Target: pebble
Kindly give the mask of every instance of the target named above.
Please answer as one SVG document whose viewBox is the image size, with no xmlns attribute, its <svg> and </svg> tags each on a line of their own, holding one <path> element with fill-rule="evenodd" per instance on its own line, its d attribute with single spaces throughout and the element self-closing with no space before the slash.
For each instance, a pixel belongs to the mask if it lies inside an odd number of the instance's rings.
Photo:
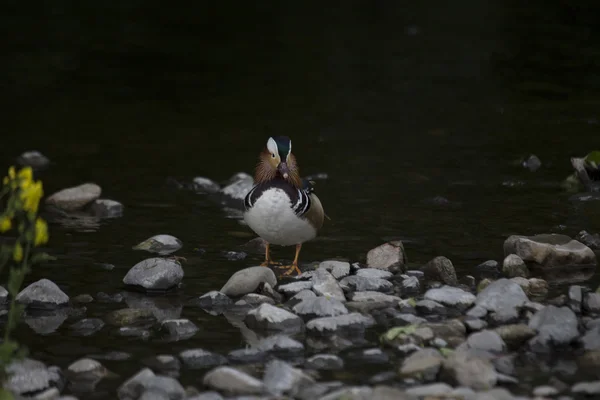
<svg viewBox="0 0 600 400">
<path fill-rule="evenodd" d="M 54 309 L 68 304 L 70 298 L 53 282 L 44 278 L 30 284 L 19 293 L 17 295 L 15 301 L 24 305 L 28 308 L 45 309 Z"/>
<path fill-rule="evenodd" d="M 245 317 L 245 322 L 250 329 L 264 330 L 269 331 L 276 331 L 292 333 L 300 332 L 304 330 L 304 323 L 302 319 L 296 315 L 279 307 L 264 303 L 255 309 L 251 310 Z"/>
<path fill-rule="evenodd" d="M 419 294 L 420 290 L 420 282 L 418 278 L 414 276 L 407 276 L 400 284 L 402 294 L 406 296 Z"/>
<path fill-rule="evenodd" d="M 461 289 L 446 285 L 440 288 L 428 290 L 424 295 L 424 299 L 434 301 L 443 305 L 444 306 L 461 310 L 465 310 L 471 306 L 475 301 L 476 297 L 472 294 Z"/>
<path fill-rule="evenodd" d="M 209 178 L 199 176 L 193 178 L 192 183 L 193 187 L 196 192 L 207 193 L 213 194 L 219 192 L 220 188 L 220 185 Z"/>
<path fill-rule="evenodd" d="M 231 177 L 229 181 L 230 183 L 221 189 L 220 188 L 220 193 L 232 199 L 237 200 L 243 200 L 249 191 L 253 188 L 254 184 L 254 180 L 252 176 L 244 172 L 240 172 Z"/>
<path fill-rule="evenodd" d="M 185 350 L 179 353 L 179 357 L 186 368 L 195 369 L 201 369 L 213 367 L 222 365 L 227 363 L 227 358 L 219 354 L 202 349 L 196 348 L 198 349 L 191 349 Z"/>
<path fill-rule="evenodd" d="M 400 240 L 385 243 L 370 250 L 367 254 L 367 264 L 369 268 L 374 268 L 386 270 L 393 272 L 403 270 L 407 260 L 403 244 Z"/>
<path fill-rule="evenodd" d="M 340 283 L 323 267 L 319 267 L 315 272 L 312 277 L 312 281 L 313 285 L 312 289 L 317 295 L 330 297 L 344 303 L 346 299 Z"/>
<path fill-rule="evenodd" d="M 169 341 L 178 341 L 188 339 L 194 336 L 199 330 L 199 329 L 194 323 L 187 319 L 168 319 L 162 321 L 160 325 L 159 331 L 163 336 L 163 338 Z"/>
<path fill-rule="evenodd" d="M 393 277 L 393 273 L 389 271 L 375 268 L 360 268 L 356 273 L 356 275 L 361 277 L 375 279 L 389 279 Z"/>
<path fill-rule="evenodd" d="M 388 292 L 392 290 L 393 286 L 391 282 L 387 280 L 383 279 L 375 278 L 368 278 L 361 276 L 356 275 L 352 275 L 344 278 L 341 280 L 339 285 L 345 292 L 356 291 L 369 291 Z"/>
<path fill-rule="evenodd" d="M 240 270 L 233 274 L 223 287 L 221 288 L 220 292 L 231 297 L 238 297 L 246 294 L 255 292 L 261 284 L 267 283 L 273 287 L 277 286 L 277 280 L 273 271 L 269 268 L 258 266 L 254 267 L 251 267 Z"/>
<path fill-rule="evenodd" d="M 506 256 L 503 262 L 502 270 L 503 274 L 509 278 L 517 277 L 521 277 L 526 278 L 529 276 L 529 271 L 522 258 L 515 254 L 510 254 Z"/>
<path fill-rule="evenodd" d="M 330 354 L 317 354 L 307 359 L 304 366 L 309 369 L 324 370 L 339 370 L 344 367 L 344 363 L 343 359 L 336 355 Z"/>
<path fill-rule="evenodd" d="M 123 284 L 139 287 L 147 291 L 165 291 L 178 286 L 181 282 L 184 276 L 184 272 L 181 264 L 173 260 L 164 258 L 157 257 L 147 259 L 140 262 L 130 269 L 123 279 Z"/>
<path fill-rule="evenodd" d="M 345 356 L 347 360 L 357 364 L 363 365 L 368 364 L 386 364 L 389 362 L 389 358 L 388 354 L 384 352 L 379 348 L 369 348 L 365 349 L 362 349 L 349 352 Z"/>
<path fill-rule="evenodd" d="M 43 169 L 49 166 L 50 162 L 49 158 L 40 152 L 36 150 L 29 150 L 31 151 L 26 151 L 21 154 L 17 159 L 18 164 L 22 166 L 29 166 L 35 169 Z"/>
<path fill-rule="evenodd" d="M 438 281 L 446 284 L 447 285 L 454 286 L 458 285 L 458 281 L 454 266 L 451 261 L 447 258 L 443 256 L 438 256 L 433 259 L 421 268 L 427 278 L 433 281 Z"/>
<path fill-rule="evenodd" d="M 90 210 L 95 217 L 102 218 L 117 218 L 123 216 L 124 208 L 123 204 L 117 201 L 109 199 L 97 199 L 92 202 L 90 206 Z"/>
<path fill-rule="evenodd" d="M 88 358 L 82 358 L 69 365 L 67 368 L 66 373 L 70 380 L 81 380 L 96 381 L 101 379 L 107 375 L 107 371 L 105 367 L 99 362 L 95 360 Z"/>
<path fill-rule="evenodd" d="M 600 313 L 600 293 L 586 293 L 585 298 L 583 306 L 584 310 L 590 313 L 596 314 Z"/>
<path fill-rule="evenodd" d="M 336 316 L 346 314 L 349 312 L 342 302 L 333 298 L 320 297 L 306 299 L 297 304 L 292 307 L 294 313 L 302 317 L 310 319 L 319 317 Z"/>
</svg>

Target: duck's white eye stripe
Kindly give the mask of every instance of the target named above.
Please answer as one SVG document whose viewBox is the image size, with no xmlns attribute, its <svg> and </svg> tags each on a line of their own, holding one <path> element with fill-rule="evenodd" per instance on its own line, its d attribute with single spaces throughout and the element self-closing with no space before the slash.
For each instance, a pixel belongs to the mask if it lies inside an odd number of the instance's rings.
<svg viewBox="0 0 600 400">
<path fill-rule="evenodd" d="M 267 149 L 273 154 L 278 154 L 278 148 L 276 143 L 274 139 L 272 137 L 268 139 L 267 145 Z"/>
<path fill-rule="evenodd" d="M 291 154 L 292 147 L 292 143 L 290 139 L 289 144 L 289 149 L 287 157 L 288 156 Z"/>
</svg>

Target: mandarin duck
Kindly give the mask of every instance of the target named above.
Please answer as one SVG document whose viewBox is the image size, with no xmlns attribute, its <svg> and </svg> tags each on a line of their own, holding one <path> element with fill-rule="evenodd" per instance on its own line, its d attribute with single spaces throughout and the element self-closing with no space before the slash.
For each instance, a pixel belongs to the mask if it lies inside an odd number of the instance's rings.
<svg viewBox="0 0 600 400">
<path fill-rule="evenodd" d="M 255 173 L 255 185 L 244 198 L 244 220 L 253 231 L 266 241 L 265 259 L 261 266 L 268 266 L 274 263 L 270 256 L 270 245 L 290 246 L 295 245 L 296 249 L 294 259 L 291 265 L 287 266 L 286 275 L 294 272 L 301 273 L 298 267 L 298 260 L 302 244 L 315 238 L 324 221 L 325 214 L 321 202 L 314 192 L 313 182 L 300 178 L 298 166 L 295 156 L 291 153 L 292 147 L 291 139 L 284 136 L 276 136 L 268 139 L 265 149 L 260 153 L 259 160 Z"/>
</svg>

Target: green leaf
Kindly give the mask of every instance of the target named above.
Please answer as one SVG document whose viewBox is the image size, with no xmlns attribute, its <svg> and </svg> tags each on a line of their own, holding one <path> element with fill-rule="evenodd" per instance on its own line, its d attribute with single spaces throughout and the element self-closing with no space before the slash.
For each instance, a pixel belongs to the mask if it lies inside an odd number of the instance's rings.
<svg viewBox="0 0 600 400">
<path fill-rule="evenodd" d="M 585 156 L 585 161 L 591 163 L 593 163 L 595 167 L 596 166 L 600 165 L 600 151 L 593 151 L 591 152 Z"/>
<path fill-rule="evenodd" d="M 408 335 L 413 334 L 416 330 L 416 325 L 410 325 L 406 326 L 395 327 L 390 329 L 382 335 L 381 340 L 385 341 L 390 342 L 402 335 Z"/>
<path fill-rule="evenodd" d="M 48 254 L 44 252 L 39 252 L 34 254 L 31 258 L 31 263 L 34 264 L 50 261 L 53 261 L 57 259 L 57 258 Z"/>
</svg>

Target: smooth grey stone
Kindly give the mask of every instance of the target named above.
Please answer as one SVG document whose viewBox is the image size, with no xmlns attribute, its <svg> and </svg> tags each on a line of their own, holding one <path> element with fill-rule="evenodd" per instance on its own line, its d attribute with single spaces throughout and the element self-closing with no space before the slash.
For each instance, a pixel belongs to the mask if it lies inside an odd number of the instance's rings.
<svg viewBox="0 0 600 400">
<path fill-rule="evenodd" d="M 86 183 L 81 185 L 64 189 L 54 193 L 45 200 L 45 203 L 66 211 L 73 211 L 78 210 L 100 197 L 102 191 L 100 187 L 93 183 Z"/>
<path fill-rule="evenodd" d="M 211 291 L 206 293 L 195 300 L 195 304 L 204 309 L 209 309 L 225 307 L 229 306 L 233 303 L 231 299 L 226 295 L 218 291 Z"/>
<path fill-rule="evenodd" d="M 256 345 L 256 349 L 260 351 L 266 352 L 280 358 L 292 358 L 304 354 L 304 345 L 296 340 L 284 335 L 279 334 L 267 337 L 260 340 Z"/>
<path fill-rule="evenodd" d="M 596 314 L 600 313 L 600 293 L 588 293 L 585 295 L 584 306 L 584 310 L 590 313 Z"/>
<path fill-rule="evenodd" d="M 93 302 L 94 300 L 92 296 L 88 294 L 82 294 L 77 296 L 76 296 L 71 299 L 73 303 L 85 304 Z M 1 290 L 3 289 L 0 289 L 0 303 L 1 301 Z"/>
<path fill-rule="evenodd" d="M 50 164 L 50 159 L 40 152 L 36 150 L 29 150 L 31 151 L 26 151 L 21 154 L 17 159 L 18 164 L 22 166 L 29 166 L 35 169 L 42 169 L 48 167 Z"/>
<path fill-rule="evenodd" d="M 275 301 L 270 297 L 263 295 L 254 293 L 250 293 L 243 296 L 239 301 L 234 304 L 239 305 L 248 305 L 252 307 L 257 307 L 264 303 L 275 305 Z"/>
<path fill-rule="evenodd" d="M 106 369 L 101 363 L 95 360 L 88 358 L 83 358 L 76 361 L 68 366 L 66 372 L 67 377 L 72 381 L 75 380 L 92 380 L 94 381 L 99 380 L 107 376 L 108 371 Z"/>
<path fill-rule="evenodd" d="M 69 301 L 69 297 L 53 282 L 47 279 L 41 279 L 29 285 L 20 292 L 15 298 L 16 302 L 24 305 L 28 308 L 48 309 L 52 309 L 67 305 Z"/>
<path fill-rule="evenodd" d="M 487 322 L 481 319 L 477 318 L 468 318 L 463 321 L 463 322 L 469 331 L 479 331 L 486 328 L 487 326 Z"/>
<path fill-rule="evenodd" d="M 487 309 L 484 308 L 480 306 L 474 306 L 465 314 L 468 316 L 474 318 L 484 318 L 487 314 Z"/>
<path fill-rule="evenodd" d="M 311 298 L 315 298 L 318 296 L 311 290 L 302 290 L 294 295 L 290 300 L 296 300 L 300 301 L 305 300 Z"/>
<path fill-rule="evenodd" d="M 369 268 L 374 268 L 392 271 L 403 270 L 405 266 L 407 259 L 403 244 L 400 240 L 396 240 L 381 245 L 370 250 L 367 254 L 367 264 Z"/>
<path fill-rule="evenodd" d="M 104 321 L 98 318 L 85 318 L 69 326 L 70 330 L 71 330 L 73 335 L 78 336 L 89 336 L 100 331 L 105 325 Z"/>
<path fill-rule="evenodd" d="M 344 367 L 344 363 L 343 359 L 336 355 L 332 354 L 318 354 L 313 356 L 306 360 L 305 364 L 305 368 L 321 370 L 339 370 Z"/>
<path fill-rule="evenodd" d="M 313 319 L 307 323 L 306 327 L 308 332 L 320 335 L 338 334 L 342 332 L 346 333 L 358 330 L 361 331 L 368 327 L 373 326 L 375 323 L 374 319 L 370 316 L 366 316 L 356 313 L 352 313 L 333 317 L 325 317 Z"/>
<path fill-rule="evenodd" d="M 232 275 L 220 291 L 227 296 L 236 297 L 255 292 L 258 287 L 262 284 L 267 283 L 273 287 L 277 286 L 277 280 L 273 271 L 269 268 L 258 266 L 254 267 L 251 267 L 238 271 Z"/>
<path fill-rule="evenodd" d="M 183 363 L 185 367 L 192 369 L 202 369 L 222 365 L 227 363 L 227 358 L 219 354 L 213 352 L 207 351 L 203 349 L 198 348 L 194 349 L 185 350 L 179 353 L 179 357 Z"/>
<path fill-rule="evenodd" d="M 497 327 L 494 330 L 503 340 L 509 347 L 513 349 L 517 349 L 523 345 L 526 341 L 530 339 L 536 335 L 536 331 L 531 328 L 525 324 L 510 324 Z"/>
<path fill-rule="evenodd" d="M 503 265 L 502 270 L 503 274 L 509 278 L 519 277 L 528 278 L 529 274 L 529 271 L 522 258 L 515 254 L 508 254 L 503 261 Z"/>
<path fill-rule="evenodd" d="M 456 308 L 460 310 L 465 310 L 475 302 L 476 297 L 472 294 L 461 289 L 446 285 L 440 288 L 428 290 L 424 295 L 424 299 L 434 301 L 450 308 Z"/>
<path fill-rule="evenodd" d="M 580 382 L 572 386 L 571 391 L 574 393 L 580 393 L 588 395 L 596 395 L 600 394 L 600 380 L 596 381 Z"/>
<path fill-rule="evenodd" d="M 387 292 L 391 291 L 393 287 L 392 283 L 387 280 L 376 278 L 368 278 L 361 276 L 356 275 L 352 275 L 344 278 L 340 282 L 340 286 L 345 292 L 354 291 L 370 291 Z"/>
<path fill-rule="evenodd" d="M 311 290 L 313 287 L 313 281 L 297 281 L 299 282 L 294 282 L 278 286 L 277 290 L 282 293 L 289 297 L 294 296 L 299 293 L 306 290 Z"/>
<path fill-rule="evenodd" d="M 537 386 L 533 391 L 533 395 L 537 397 L 551 397 L 555 396 L 559 394 L 559 391 L 555 388 L 551 386 L 547 385 L 543 386 Z"/>
<path fill-rule="evenodd" d="M 386 270 L 374 268 L 362 268 L 364 269 L 360 269 L 356 272 L 356 276 L 373 279 L 389 279 L 393 277 L 393 276 L 392 272 Z"/>
<path fill-rule="evenodd" d="M 293 396 L 298 393 L 301 387 L 313 385 L 315 382 L 313 378 L 307 375 L 299 369 L 293 367 L 285 361 L 277 360 L 271 360 L 266 364 L 263 380 L 266 389 L 271 395 L 280 396 L 284 394 L 289 394 Z"/>
<path fill-rule="evenodd" d="M 224 366 L 220 366 L 212 370 L 205 375 L 203 379 L 204 385 L 222 392 L 233 395 L 240 395 L 261 394 L 266 390 L 263 382 L 243 372 L 233 368 Z"/>
<path fill-rule="evenodd" d="M 199 329 L 194 323 L 187 319 L 169 319 L 161 322 L 159 330 L 164 337 L 166 339 L 170 341 L 176 341 L 188 339 L 194 336 L 199 330 Z"/>
<path fill-rule="evenodd" d="M 177 262 L 170 259 L 156 257 L 143 260 L 130 269 L 123 279 L 125 285 L 137 286 L 150 291 L 154 290 L 161 291 L 168 290 L 179 285 L 183 278 L 184 272 L 181 265 Z"/>
<path fill-rule="evenodd" d="M 539 350 L 544 351 L 546 347 L 553 345 L 567 345 L 579 336 L 578 325 L 578 321 L 576 316 L 570 308 L 564 307 L 560 308 L 550 305 L 534 315 L 529 322 L 529 327 L 537 331 L 538 335 L 530 340 L 530 345 L 535 350 Z"/>
<path fill-rule="evenodd" d="M 445 307 L 441 304 L 431 300 L 422 300 L 416 303 L 415 308 L 420 314 L 431 315 L 445 315 L 447 311 Z"/>
<path fill-rule="evenodd" d="M 99 218 L 117 218 L 123 215 L 124 208 L 123 204 L 117 201 L 109 199 L 97 199 L 91 203 L 90 209 L 93 215 Z"/>
<path fill-rule="evenodd" d="M 324 296 L 328 297 L 333 298 L 341 302 L 345 302 L 346 300 L 344 293 L 340 285 L 334 277 L 324 268 L 320 267 L 315 272 L 312 278 L 313 287 L 312 290 L 320 296 Z"/>
<path fill-rule="evenodd" d="M 348 262 L 332 260 L 327 260 L 320 263 L 319 267 L 325 268 L 326 270 L 330 272 L 335 279 L 340 279 L 344 277 L 349 275 L 350 271 L 350 265 Z"/>
<path fill-rule="evenodd" d="M 333 298 L 321 297 L 316 297 L 303 300 L 292 307 L 294 313 L 300 316 L 308 318 L 312 318 L 343 315 L 349 312 L 342 302 Z"/>
<path fill-rule="evenodd" d="M 508 279 L 502 278 L 491 283 L 482 291 L 476 296 L 475 304 L 493 313 L 496 321 L 502 322 L 506 323 L 510 321 L 518 318 L 520 308 L 529 300 L 521 287 L 516 283 Z"/>
<path fill-rule="evenodd" d="M 403 361 L 400 370 L 400 375 L 404 377 L 412 377 L 427 381 L 431 381 L 435 380 L 439 370 L 444 360 L 444 358 L 438 350 L 430 348 L 424 348 L 424 349 L 414 352 Z"/>
<path fill-rule="evenodd" d="M 405 295 L 418 294 L 420 291 L 420 282 L 418 278 L 414 276 L 407 276 L 400 284 L 402 292 Z"/>
<path fill-rule="evenodd" d="M 468 337 L 466 342 L 469 347 L 473 349 L 482 350 L 499 353 L 505 351 L 507 347 L 503 340 L 497 332 L 489 330 L 484 330 L 484 331 L 473 333 Z"/>
<path fill-rule="evenodd" d="M 46 367 L 42 362 L 27 358 L 13 361 L 7 366 L 6 371 L 8 375 L 8 379 L 4 384 L 4 388 L 17 395 L 21 395 L 34 392 L 39 392 L 48 389 L 52 386 L 56 386 L 61 379 L 58 371 Z"/>
<path fill-rule="evenodd" d="M 302 319 L 296 315 L 289 312 L 281 308 L 265 303 L 252 310 L 245 316 L 245 322 L 250 329 L 255 329 L 271 331 L 280 331 L 290 333 L 300 332 L 304 330 L 304 323 Z"/>
<path fill-rule="evenodd" d="M 249 364 L 260 363 L 264 362 L 268 355 L 268 353 L 254 348 L 244 348 L 231 351 L 228 355 L 228 359 L 235 364 Z"/>
<path fill-rule="evenodd" d="M 468 387 L 474 390 L 485 390 L 494 387 L 497 383 L 498 379 L 498 375 L 492 363 L 487 359 L 481 358 L 475 354 L 471 354 L 470 350 L 464 351 L 456 350 L 444 361 L 443 368 L 460 386 Z"/>
<path fill-rule="evenodd" d="M 583 288 L 577 285 L 573 285 L 569 287 L 568 295 L 569 301 L 569 306 L 573 311 L 577 313 L 581 313 L 582 304 L 583 300 Z"/>
<path fill-rule="evenodd" d="M 586 351 L 600 350 L 600 325 L 596 325 L 590 329 L 580 338 L 580 342 L 582 343 L 583 347 Z"/>
</svg>

